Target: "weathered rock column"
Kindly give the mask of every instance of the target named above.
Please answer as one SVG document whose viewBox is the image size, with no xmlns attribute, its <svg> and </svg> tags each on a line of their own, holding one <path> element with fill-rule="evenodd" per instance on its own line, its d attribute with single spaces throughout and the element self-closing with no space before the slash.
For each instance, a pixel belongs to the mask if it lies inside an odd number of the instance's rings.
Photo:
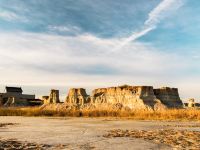
<svg viewBox="0 0 200 150">
<path fill-rule="evenodd" d="M 49 103 L 59 103 L 60 102 L 59 97 L 59 90 L 52 89 L 49 97 Z"/>
<path fill-rule="evenodd" d="M 72 88 L 71 90 L 70 88 L 68 95 L 66 99 L 66 103 L 68 103 L 78 105 L 82 105 L 86 103 L 88 103 L 88 101 L 89 95 L 87 95 L 86 90 L 82 88 Z"/>
<path fill-rule="evenodd" d="M 43 103 L 45 104 L 56 103 L 60 103 L 59 96 L 59 90 L 52 89 L 50 92 L 50 96 L 42 96 Z"/>
<path fill-rule="evenodd" d="M 188 100 L 188 107 L 190 108 L 194 108 L 195 106 L 195 100 L 192 98 Z"/>
</svg>

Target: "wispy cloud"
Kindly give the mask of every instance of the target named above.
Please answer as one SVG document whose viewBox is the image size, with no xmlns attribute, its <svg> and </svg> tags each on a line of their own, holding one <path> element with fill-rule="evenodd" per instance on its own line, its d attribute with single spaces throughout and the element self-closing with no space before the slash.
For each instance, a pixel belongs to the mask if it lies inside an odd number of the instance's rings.
<svg viewBox="0 0 200 150">
<path fill-rule="evenodd" d="M 150 12 L 148 16 L 149 16 L 147 20 L 145 21 L 145 25 L 148 26 L 153 26 L 157 25 L 160 21 L 169 15 L 170 13 L 171 12 L 179 8 L 183 5 L 183 0 L 163 0 L 159 5 Z"/>
<path fill-rule="evenodd" d="M 137 42 L 130 44 L 123 52 L 119 52 L 114 54 L 105 54 L 105 51 L 109 51 L 113 46 L 119 43 L 119 41 L 115 39 L 102 39 L 89 34 L 77 36 L 60 36 L 56 35 L 40 34 L 22 33 L 18 33 L 10 34 L 6 33 L 0 35 L 0 52 L 3 56 L 0 55 L 0 62 L 5 64 L 6 62 L 6 68 L 10 68 L 12 70 L 19 69 L 25 67 L 25 70 L 30 70 L 35 69 L 49 73 L 54 74 L 60 74 L 64 76 L 66 74 L 87 74 L 88 71 L 88 76 L 94 76 L 101 73 L 106 76 L 107 75 L 112 74 L 112 69 L 114 74 L 119 74 L 123 75 L 127 74 L 131 75 L 136 74 L 143 74 L 145 71 L 149 76 L 157 74 L 167 73 L 166 72 L 174 68 L 180 68 L 185 63 L 179 64 L 175 62 L 180 58 L 175 55 L 159 52 L 152 46 Z M 164 67 L 160 64 L 164 64 L 170 57 L 171 61 Z M 96 72 L 99 68 L 100 72 Z M 142 63 L 137 63 L 139 61 Z M 12 44 L 9 42 L 12 41 Z M 5 67 L 3 64 L 2 67 Z M 18 55 L 14 54 L 18 53 Z"/>
<path fill-rule="evenodd" d="M 14 21 L 27 22 L 27 19 L 24 17 L 20 16 L 13 12 L 7 11 L 0 11 L 0 19 L 3 19 L 7 21 Z"/>
<path fill-rule="evenodd" d="M 188 61 L 194 61 L 189 59 L 186 60 L 178 55 L 171 53 L 160 52 L 155 48 L 150 45 L 145 45 L 144 43 L 136 42 L 128 44 L 124 49 L 124 51 L 119 51 L 116 53 L 112 53 L 105 54 L 105 51 L 109 51 L 114 46 L 121 41 L 114 39 L 102 39 L 90 34 L 85 34 L 77 36 L 65 36 L 42 34 L 38 34 L 19 32 L 17 33 L 1 33 L 0 38 L 0 54 L 0 62 L 1 78 L 4 79 L 0 81 L 1 84 L 13 84 L 36 85 L 77 86 L 91 87 L 94 86 L 109 86 L 128 83 L 127 84 L 164 85 L 168 82 L 168 85 L 176 86 L 176 84 L 180 79 L 180 75 L 187 67 Z M 11 40 L 13 44 L 9 44 Z"/>
<path fill-rule="evenodd" d="M 70 34 L 74 34 L 75 35 L 80 33 L 81 31 L 81 29 L 79 27 L 75 26 L 58 26 L 50 25 L 47 27 L 50 33 L 51 32 L 61 34 L 67 33 Z"/>
<path fill-rule="evenodd" d="M 127 38 L 123 39 L 122 42 L 113 50 L 118 50 L 120 49 L 127 44 L 132 41 L 134 41 L 150 32 L 151 31 L 157 28 L 157 24 L 163 19 L 168 16 L 171 12 L 179 8 L 183 5 L 183 1 L 181 0 L 164 0 L 156 6 L 148 15 L 148 19 L 145 22 L 141 30 L 132 34 L 132 35 Z"/>
<path fill-rule="evenodd" d="M 0 18 L 10 21 L 18 19 L 18 17 L 15 13 L 4 11 L 2 12 L 0 12 Z"/>
</svg>

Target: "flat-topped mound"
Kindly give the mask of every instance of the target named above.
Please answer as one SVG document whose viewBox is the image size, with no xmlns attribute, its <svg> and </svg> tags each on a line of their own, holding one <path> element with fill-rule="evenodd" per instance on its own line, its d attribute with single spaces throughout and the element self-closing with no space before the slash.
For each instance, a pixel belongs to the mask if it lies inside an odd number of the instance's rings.
<svg viewBox="0 0 200 150">
<path fill-rule="evenodd" d="M 118 87 L 98 88 L 93 90 L 91 95 L 87 94 L 85 89 L 83 88 L 74 88 L 70 89 L 68 94 L 66 98 L 65 104 L 76 105 L 77 105 L 81 108 L 83 107 L 87 107 L 91 108 L 91 106 L 97 108 L 108 107 L 113 106 L 112 108 L 116 106 L 118 106 L 115 108 L 136 109 L 156 109 L 177 108 L 182 108 L 183 104 L 179 96 L 178 89 L 176 88 L 163 87 L 159 89 L 154 89 L 153 86 L 135 86 L 123 85 Z"/>
</svg>

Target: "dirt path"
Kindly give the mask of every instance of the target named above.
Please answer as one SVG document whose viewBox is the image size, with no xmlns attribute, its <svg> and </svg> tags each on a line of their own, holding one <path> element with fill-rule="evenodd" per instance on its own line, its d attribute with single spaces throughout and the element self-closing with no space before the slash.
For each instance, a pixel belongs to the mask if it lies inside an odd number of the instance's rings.
<svg viewBox="0 0 200 150">
<path fill-rule="evenodd" d="M 155 143 L 151 141 L 138 138 L 126 137 L 121 137 L 107 138 L 103 136 L 111 130 L 117 129 L 128 130 L 147 130 L 168 129 L 189 130 L 200 131 L 198 123 L 192 122 L 188 123 L 172 122 L 146 121 L 117 120 L 113 119 L 98 118 L 58 118 L 26 117 L 0 117 L 0 123 L 14 123 L 15 125 L 7 126 L 0 128 L 0 136 L 1 140 L 6 139 L 15 139 L 19 141 L 25 141 L 31 143 L 43 144 L 50 145 L 62 145 L 66 146 L 62 149 L 79 149 L 88 150 L 92 149 L 103 150 L 108 149 L 122 150 L 131 149 L 135 150 L 150 149 L 160 149 L 165 150 L 172 149 L 171 147 L 164 144 Z"/>
</svg>

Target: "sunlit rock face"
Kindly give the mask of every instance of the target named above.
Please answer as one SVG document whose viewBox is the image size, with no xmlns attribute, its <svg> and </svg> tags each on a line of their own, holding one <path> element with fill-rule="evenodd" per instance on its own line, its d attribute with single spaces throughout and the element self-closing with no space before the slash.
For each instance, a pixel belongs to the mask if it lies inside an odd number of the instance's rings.
<svg viewBox="0 0 200 150">
<path fill-rule="evenodd" d="M 49 98 L 49 96 L 42 96 L 42 100 L 44 104 L 49 104 L 50 103 Z"/>
<path fill-rule="evenodd" d="M 60 103 L 59 96 L 59 90 L 52 89 L 50 92 L 50 96 L 43 96 L 42 99 L 45 105 L 46 104 L 50 104 L 54 103 L 54 104 L 56 103 Z"/>
<path fill-rule="evenodd" d="M 97 108 L 102 109 L 102 108 L 131 109 L 150 109 L 159 110 L 174 107 L 179 108 L 183 106 L 182 102 L 179 97 L 178 90 L 174 88 L 167 88 L 155 89 L 154 90 L 152 86 L 133 86 L 123 85 L 125 86 L 114 87 L 104 88 L 100 88 L 93 90 L 91 96 L 89 96 L 83 88 L 74 88 L 70 89 L 65 103 L 67 104 L 71 104 L 80 106 L 84 107 Z"/>
<path fill-rule="evenodd" d="M 50 94 L 49 99 L 50 103 L 59 103 L 60 102 L 59 97 L 59 90 L 52 89 Z"/>
<path fill-rule="evenodd" d="M 83 105 L 87 103 L 89 103 L 89 95 L 87 95 L 86 90 L 82 88 L 72 88 L 71 90 L 70 88 L 68 95 L 66 99 L 66 103 L 72 104 Z"/>
<path fill-rule="evenodd" d="M 164 87 L 159 89 L 154 89 L 154 93 L 157 99 L 158 99 L 165 105 L 169 108 L 182 108 L 183 106 L 183 104 L 179 96 L 178 90 L 179 89 L 175 88 Z"/>
<path fill-rule="evenodd" d="M 188 100 L 188 108 L 192 108 L 195 107 L 195 102 L 194 98 L 192 98 Z"/>
<path fill-rule="evenodd" d="M 149 109 L 153 108 L 156 103 L 158 102 L 154 94 L 152 86 L 129 86 L 125 85 L 125 86 L 114 87 L 106 88 L 95 89 L 92 93 L 91 98 L 91 103 L 92 103 L 97 105 L 101 103 L 114 104 L 121 104 L 125 107 L 128 107 L 132 109 Z"/>
</svg>

